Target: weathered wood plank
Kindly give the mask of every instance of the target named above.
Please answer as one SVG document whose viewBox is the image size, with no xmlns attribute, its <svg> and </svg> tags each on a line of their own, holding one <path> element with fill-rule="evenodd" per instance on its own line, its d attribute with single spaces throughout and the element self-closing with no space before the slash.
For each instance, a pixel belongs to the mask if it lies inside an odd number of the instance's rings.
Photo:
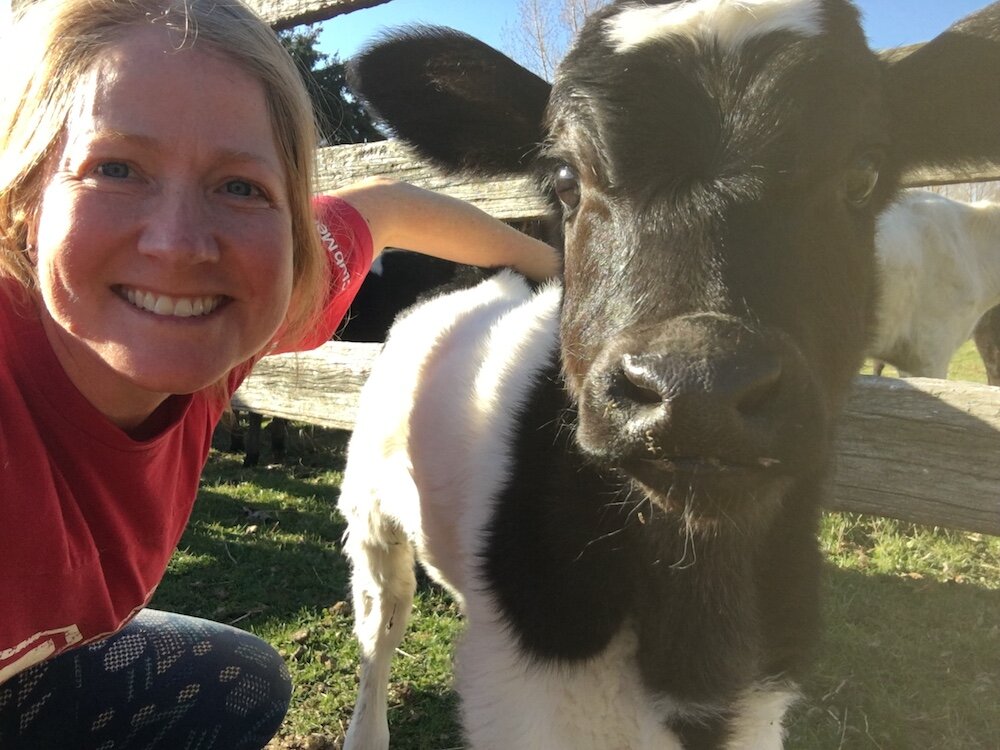
<svg viewBox="0 0 1000 750">
<path fill-rule="evenodd" d="M 882 515 L 919 523 L 1000 534 L 1000 388 L 976 384 L 922 378 L 900 379 L 859 376 L 842 420 L 836 446 L 836 464 L 830 496 L 830 508 Z"/>
<path fill-rule="evenodd" d="M 381 176 L 407 182 L 450 195 L 472 203 L 493 216 L 508 221 L 537 219 L 546 213 L 547 205 L 532 179 L 516 176 L 493 178 L 460 174 L 448 175 L 418 159 L 398 141 L 390 140 L 374 143 L 326 147 L 318 151 L 317 188 L 321 192 L 347 185 L 370 176 Z"/>
<path fill-rule="evenodd" d="M 1000 535 L 1000 388 L 941 380 L 859 377 L 847 406 L 836 443 L 835 470 L 829 494 L 829 508 L 900 518 L 907 521 Z M 358 393 L 381 346 L 377 344 L 339 343 L 329 343 L 314 352 L 266 358 L 234 398 L 234 406 L 327 427 L 351 430 L 356 414 Z"/>
<path fill-rule="evenodd" d="M 360 390 L 370 372 L 372 363 L 381 349 L 381 344 L 338 342 L 330 342 L 313 351 L 268 357 L 260 362 L 232 399 L 233 407 L 330 428 L 353 429 Z"/>
<path fill-rule="evenodd" d="M 316 23 L 340 15 L 390 2 L 390 0 L 246 0 L 247 4 L 252 8 L 268 23 L 277 30 L 283 30 L 299 25 Z"/>
<path fill-rule="evenodd" d="M 533 179 L 515 176 L 492 178 L 462 174 L 447 175 L 417 158 L 397 140 L 337 146 L 320 149 L 318 153 L 317 187 L 320 192 L 331 190 L 370 176 L 383 176 L 411 183 L 457 197 L 472 203 L 493 216 L 508 221 L 538 219 L 546 214 L 548 206 Z M 966 171 L 933 169 L 928 168 L 912 174 L 905 180 L 908 187 L 1000 180 L 1000 166 L 993 168 L 970 169 Z"/>
</svg>

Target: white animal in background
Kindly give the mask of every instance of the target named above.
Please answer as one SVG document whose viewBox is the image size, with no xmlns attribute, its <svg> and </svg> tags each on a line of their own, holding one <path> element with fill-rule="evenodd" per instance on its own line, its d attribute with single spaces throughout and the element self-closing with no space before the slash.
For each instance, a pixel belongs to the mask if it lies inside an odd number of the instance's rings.
<svg viewBox="0 0 1000 750">
<path fill-rule="evenodd" d="M 950 360 L 961 345 L 970 338 L 978 321 L 991 308 L 1000 303 L 1000 204 L 988 201 L 968 203 L 952 199 L 930 191 L 914 190 L 905 192 L 879 219 L 876 248 L 881 289 L 874 337 L 868 351 L 869 356 L 893 365 L 905 376 L 946 378 Z"/>
</svg>

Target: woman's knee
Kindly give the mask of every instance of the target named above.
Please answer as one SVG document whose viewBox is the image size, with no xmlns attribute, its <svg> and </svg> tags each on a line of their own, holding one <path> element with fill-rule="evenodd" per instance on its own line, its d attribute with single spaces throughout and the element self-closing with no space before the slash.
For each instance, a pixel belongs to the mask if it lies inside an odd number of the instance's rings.
<svg viewBox="0 0 1000 750">
<path fill-rule="evenodd" d="M 173 686 L 179 706 L 187 702 L 184 724 L 192 726 L 214 726 L 220 734 L 217 740 L 217 747 L 259 747 L 278 731 L 288 708 L 292 687 L 286 664 L 274 648 L 253 634 L 222 624 L 196 618 L 146 610 L 137 620 L 136 625 L 144 630 L 163 669 L 171 658 L 175 660 Z"/>
</svg>

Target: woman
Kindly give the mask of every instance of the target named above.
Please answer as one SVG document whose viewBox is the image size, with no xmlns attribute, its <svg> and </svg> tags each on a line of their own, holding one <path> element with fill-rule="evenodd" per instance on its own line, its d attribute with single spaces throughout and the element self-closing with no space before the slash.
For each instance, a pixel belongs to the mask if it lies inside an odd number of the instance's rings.
<svg viewBox="0 0 1000 750">
<path fill-rule="evenodd" d="M 377 251 L 390 245 L 483 265 L 514 265 L 539 280 L 556 272 L 555 253 L 466 205 L 409 186 L 374 180 L 311 202 L 314 133 L 309 101 L 293 65 L 268 28 L 240 4 L 205 0 L 41 0 L 22 13 L 3 42 L 4 97 L 0 113 L 0 555 L 0 748 L 260 748 L 280 725 L 291 692 L 286 670 L 273 649 L 251 635 L 205 620 L 142 610 L 160 579 L 189 515 L 213 431 L 228 398 L 261 355 L 311 347 L 331 337 Z"/>
</svg>

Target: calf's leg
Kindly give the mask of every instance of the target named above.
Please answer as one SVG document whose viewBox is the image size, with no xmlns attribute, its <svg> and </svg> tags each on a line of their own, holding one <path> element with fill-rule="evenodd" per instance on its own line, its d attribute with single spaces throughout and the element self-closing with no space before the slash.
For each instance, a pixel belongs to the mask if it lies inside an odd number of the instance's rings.
<svg viewBox="0 0 1000 750">
<path fill-rule="evenodd" d="M 387 750 L 389 743 L 387 715 L 387 692 L 392 657 L 402 641 L 411 611 L 416 585 L 413 548 L 405 531 L 396 520 L 383 513 L 379 502 L 355 503 L 342 496 L 341 509 L 348 517 L 348 529 L 345 550 L 352 564 L 352 586 L 356 636 L 361 647 L 361 670 L 358 697 L 344 745 L 345 750 Z"/>
</svg>

